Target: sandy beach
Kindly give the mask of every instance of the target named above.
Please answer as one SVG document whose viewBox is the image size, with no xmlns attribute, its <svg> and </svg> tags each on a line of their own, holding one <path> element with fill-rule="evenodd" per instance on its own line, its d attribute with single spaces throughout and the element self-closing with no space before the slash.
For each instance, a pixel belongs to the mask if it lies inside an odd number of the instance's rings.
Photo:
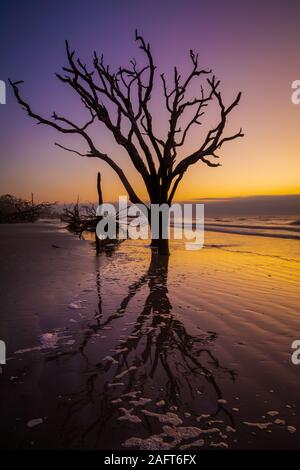
<svg viewBox="0 0 300 470">
<path fill-rule="evenodd" d="M 144 241 L 126 241 L 114 252 L 96 257 L 91 242 L 79 240 L 54 223 L 0 225 L 1 297 L 0 337 L 7 345 L 7 364 L 0 368 L 1 448 L 144 449 L 295 449 L 299 447 L 300 367 L 291 363 L 291 341 L 300 338 L 299 293 L 300 251 L 298 240 L 205 231 L 205 248 L 198 251 L 186 251 L 181 241 L 172 241 L 170 258 L 153 256 Z"/>
</svg>

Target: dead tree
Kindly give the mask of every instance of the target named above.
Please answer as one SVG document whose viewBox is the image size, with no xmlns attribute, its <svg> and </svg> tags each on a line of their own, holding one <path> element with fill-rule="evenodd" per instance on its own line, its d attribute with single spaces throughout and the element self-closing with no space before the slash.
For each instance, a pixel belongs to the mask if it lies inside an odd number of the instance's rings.
<svg viewBox="0 0 300 470">
<path fill-rule="evenodd" d="M 225 130 L 229 114 L 240 102 L 241 92 L 228 106 L 224 103 L 220 89 L 220 81 L 216 79 L 210 70 L 201 69 L 197 54 L 190 50 L 191 70 L 184 78 L 175 66 L 171 86 L 168 86 L 165 76 L 160 74 L 165 106 L 169 115 L 167 136 L 159 136 L 154 127 L 153 115 L 150 109 L 150 103 L 156 76 L 156 69 L 149 44 L 136 32 L 136 40 L 145 57 L 145 63 L 139 67 L 135 59 L 131 60 L 128 67 L 121 67 L 114 73 L 105 63 L 103 57 L 94 52 L 91 69 L 75 55 L 66 41 L 67 66 L 63 68 L 63 74 L 56 74 L 58 79 L 73 89 L 89 113 L 89 118 L 82 126 L 69 119 L 54 112 L 50 120 L 35 112 L 21 94 L 19 87 L 22 81 L 10 82 L 19 104 L 27 111 L 28 115 L 41 124 L 48 125 L 62 133 L 80 136 L 87 146 L 87 150 L 83 152 L 55 143 L 61 148 L 82 157 L 97 158 L 106 163 L 115 171 L 125 188 L 131 202 L 143 204 L 123 169 L 115 162 L 114 157 L 102 151 L 90 134 L 90 127 L 97 123 L 106 127 L 112 134 L 115 140 L 126 152 L 136 170 L 141 175 L 151 204 L 171 204 L 179 184 L 187 170 L 199 161 L 211 167 L 220 167 L 218 152 L 224 144 L 243 136 L 241 128 L 237 133 L 226 135 Z M 193 126 L 200 125 L 206 108 L 214 100 L 218 108 L 216 123 L 199 141 L 194 151 L 178 159 L 178 151 L 184 149 L 184 145 Z M 199 95 L 194 98 L 188 98 L 192 82 L 200 77 L 201 81 Z M 157 245 L 161 254 L 169 254 L 168 240 L 152 240 L 152 245 Z M 151 221 L 151 209 L 147 207 L 149 222 Z"/>
<path fill-rule="evenodd" d="M 100 206 L 103 204 L 103 200 L 101 184 L 101 174 L 102 173 L 98 172 L 97 177 L 97 184 L 98 202 L 98 206 Z M 96 232 L 96 228 L 95 229 L 96 250 L 97 255 L 100 251 L 100 242 Z M 97 223 L 101 220 L 101 216 L 97 216 Z"/>
<path fill-rule="evenodd" d="M 31 193 L 31 199 L 27 200 L 15 197 L 15 196 L 8 194 L 0 196 L 0 223 L 11 223 L 32 222 L 36 222 L 40 218 L 50 218 L 58 216 L 53 210 L 56 203 L 44 202 L 37 204 L 34 201 L 33 193 Z"/>
</svg>

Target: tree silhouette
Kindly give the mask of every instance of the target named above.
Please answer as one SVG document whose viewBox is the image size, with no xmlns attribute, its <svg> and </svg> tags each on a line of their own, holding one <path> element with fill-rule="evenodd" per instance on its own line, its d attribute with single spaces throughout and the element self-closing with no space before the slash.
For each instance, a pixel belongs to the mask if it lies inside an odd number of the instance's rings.
<svg viewBox="0 0 300 470">
<path fill-rule="evenodd" d="M 73 121 L 54 112 L 50 120 L 36 113 L 20 94 L 19 86 L 23 81 L 14 82 L 10 80 L 16 98 L 29 115 L 39 123 L 47 125 L 65 134 L 81 136 L 87 145 L 86 153 L 55 143 L 58 147 L 83 157 L 95 157 L 107 163 L 116 173 L 123 184 L 132 203 L 143 204 L 122 168 L 117 164 L 114 158 L 101 150 L 89 133 L 90 126 L 97 123 L 104 125 L 111 133 L 118 144 L 125 149 L 137 172 L 141 175 L 147 191 L 150 203 L 171 205 L 178 186 L 187 170 L 195 163 L 202 162 L 211 167 L 220 166 L 217 153 L 224 143 L 243 136 L 242 130 L 230 135 L 224 134 L 228 116 L 240 101 L 241 92 L 229 105 L 225 105 L 220 89 L 220 81 L 208 70 L 199 68 L 198 54 L 190 50 L 191 70 L 184 79 L 175 66 L 171 87 L 168 85 L 165 76 L 161 74 L 164 102 L 168 115 L 168 130 L 165 138 L 158 136 L 153 125 L 153 115 L 149 108 L 156 75 L 156 69 L 149 44 L 136 32 L 135 39 L 145 56 L 145 64 L 139 68 L 135 59 L 131 60 L 128 67 L 121 67 L 114 73 L 94 51 L 92 70 L 74 55 L 66 41 L 68 66 L 63 68 L 63 74 L 56 74 L 59 80 L 71 87 L 76 93 L 89 113 L 89 119 L 82 127 Z M 207 132 L 198 144 L 196 150 L 179 158 L 177 154 L 180 148 L 184 148 L 189 132 L 193 126 L 202 124 L 201 119 L 208 104 L 214 101 L 218 108 L 217 124 Z M 206 75 L 205 85 L 201 83 L 199 97 L 187 98 L 193 80 Z M 152 246 L 157 245 L 160 254 L 169 254 L 168 240 L 152 240 Z M 150 223 L 151 210 L 148 206 L 147 210 Z"/>
<path fill-rule="evenodd" d="M 168 290 L 169 257 L 159 256 L 157 252 L 152 251 L 148 267 L 145 272 L 132 283 L 126 286 L 126 295 L 120 300 L 119 307 L 111 312 L 106 303 L 107 293 L 101 269 L 101 258 L 96 258 L 96 287 L 98 304 L 93 316 L 89 316 L 77 346 L 71 350 L 59 349 L 47 351 L 45 361 L 59 364 L 62 359 L 65 365 L 70 360 L 81 357 L 83 361 L 82 379 L 66 395 L 60 411 L 61 428 L 57 436 L 60 445 L 66 448 L 77 446 L 83 449 L 89 448 L 106 449 L 112 445 L 117 449 L 133 434 L 146 439 L 155 433 L 162 439 L 163 450 L 179 448 L 181 441 L 177 442 L 174 434 L 176 427 L 171 427 L 171 434 L 164 432 L 164 427 L 154 418 L 143 413 L 143 409 L 164 414 L 174 407 L 184 421 L 183 426 L 201 426 L 208 447 L 211 437 L 207 430 L 219 423 L 224 429 L 228 424 L 235 429 L 235 418 L 225 399 L 224 380 L 228 383 L 235 383 L 237 373 L 223 363 L 214 350 L 218 337 L 217 332 L 189 332 L 173 310 Z M 116 331 L 121 332 L 122 325 L 128 325 L 127 333 L 119 337 L 109 352 L 101 344 L 100 334 Z M 133 431 L 126 421 L 119 421 L 120 411 L 123 407 L 138 416 L 141 421 L 138 427 Z M 132 302 L 136 301 L 136 296 L 141 296 L 142 302 L 129 323 L 124 322 L 132 310 Z M 152 398 L 146 406 L 135 405 L 133 400 Z M 90 349 L 95 337 L 99 337 L 96 349 Z M 120 388 L 111 385 L 124 382 Z M 198 416 L 205 412 L 201 420 L 197 420 Z M 189 417 L 184 418 L 184 412 L 189 412 Z M 158 401 L 164 401 L 158 406 Z"/>
</svg>

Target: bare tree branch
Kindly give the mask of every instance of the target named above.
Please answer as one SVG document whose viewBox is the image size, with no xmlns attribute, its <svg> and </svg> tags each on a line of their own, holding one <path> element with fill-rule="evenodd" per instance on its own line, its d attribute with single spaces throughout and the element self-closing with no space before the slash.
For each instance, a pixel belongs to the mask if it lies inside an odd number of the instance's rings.
<svg viewBox="0 0 300 470">
<path fill-rule="evenodd" d="M 175 66 L 172 79 L 169 85 L 164 74 L 160 74 L 165 108 L 169 114 L 167 135 L 163 137 L 156 135 L 153 125 L 153 116 L 150 109 L 156 74 L 156 69 L 150 46 L 136 30 L 135 40 L 143 54 L 144 62 L 140 67 L 133 58 L 127 67 L 120 67 L 115 73 L 105 64 L 103 56 L 94 52 L 92 66 L 88 66 L 71 50 L 67 40 L 66 45 L 67 64 L 57 76 L 59 80 L 73 89 L 90 115 L 85 124 L 80 125 L 65 117 L 53 112 L 52 119 L 45 118 L 33 111 L 29 104 L 22 97 L 18 88 L 22 82 L 10 82 L 17 100 L 31 118 L 35 119 L 37 123 L 47 125 L 62 133 L 80 136 L 87 145 L 87 151 L 83 152 L 71 149 L 61 144 L 55 144 L 60 148 L 82 157 L 97 158 L 107 163 L 117 174 L 127 191 L 133 203 L 141 202 L 121 167 L 107 154 L 99 150 L 89 132 L 90 127 L 100 123 L 112 134 L 116 142 L 125 149 L 131 162 L 143 179 L 151 203 L 171 203 L 188 167 L 200 161 L 210 167 L 219 167 L 219 152 L 225 143 L 236 140 L 244 135 L 241 129 L 236 133 L 226 135 L 226 126 L 229 115 L 238 106 L 241 96 L 240 92 L 228 106 L 224 104 L 220 88 L 220 81 L 215 78 L 211 71 L 200 67 L 198 54 L 190 49 L 191 70 L 183 76 Z M 195 126 L 201 126 L 204 118 L 206 109 L 212 102 L 217 104 L 219 112 L 218 120 L 216 126 L 208 131 L 198 144 L 196 150 L 177 161 L 179 148 L 183 151 L 191 130 Z M 190 97 L 193 83 L 200 80 L 200 90 L 194 97 Z"/>
<path fill-rule="evenodd" d="M 206 79 L 211 88 L 210 99 L 215 96 L 220 109 L 220 121 L 216 127 L 208 132 L 201 146 L 194 152 L 180 161 L 172 173 L 172 177 L 175 177 L 186 171 L 189 166 L 194 164 L 199 161 L 201 161 L 211 167 L 216 167 L 221 165 L 218 163 L 211 162 L 207 157 L 211 156 L 216 158 L 220 158 L 215 153 L 225 142 L 234 140 L 244 136 L 241 129 L 237 133 L 230 136 L 221 138 L 223 134 L 226 125 L 227 117 L 232 110 L 238 105 L 241 97 L 241 93 L 239 93 L 233 102 L 227 107 L 224 105 L 221 94 L 218 90 L 219 80 L 217 83 L 214 75 L 212 79 Z"/>
</svg>

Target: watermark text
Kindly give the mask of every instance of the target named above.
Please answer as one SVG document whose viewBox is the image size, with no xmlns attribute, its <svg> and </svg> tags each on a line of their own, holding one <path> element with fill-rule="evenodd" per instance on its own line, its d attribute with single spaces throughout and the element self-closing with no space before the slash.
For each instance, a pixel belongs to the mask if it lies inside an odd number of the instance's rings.
<svg viewBox="0 0 300 470">
<path fill-rule="evenodd" d="M 0 80 L 0 104 L 6 104 L 6 85 L 4 81 L 2 80 Z"/>
<path fill-rule="evenodd" d="M 185 240 L 185 247 L 189 250 L 202 249 L 204 242 L 204 205 L 199 203 L 192 204 L 188 203 L 179 204 L 177 203 L 171 205 L 165 204 L 152 204 L 148 205 L 140 204 L 136 204 L 130 205 L 126 196 L 120 196 L 117 209 L 115 205 L 107 203 L 98 206 L 96 213 L 100 220 L 97 225 L 96 232 L 99 239 L 136 239 L 169 239 L 172 237 L 177 240 L 181 239 Z"/>
</svg>

